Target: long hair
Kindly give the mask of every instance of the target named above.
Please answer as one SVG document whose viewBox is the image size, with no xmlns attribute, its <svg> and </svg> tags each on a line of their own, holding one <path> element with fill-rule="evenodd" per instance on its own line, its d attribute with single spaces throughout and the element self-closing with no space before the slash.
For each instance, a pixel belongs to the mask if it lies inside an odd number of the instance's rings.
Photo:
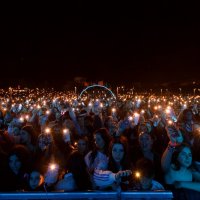
<svg viewBox="0 0 200 200">
<path fill-rule="evenodd" d="M 178 162 L 178 157 L 181 151 L 186 147 L 190 149 L 191 151 L 191 148 L 188 144 L 184 143 L 180 144 L 182 145 L 176 147 L 176 151 L 173 153 L 172 158 L 172 162 L 170 163 L 174 164 L 175 168 L 175 170 L 180 170 L 181 167 L 179 161 Z"/>
<path fill-rule="evenodd" d="M 13 155 L 16 155 L 20 161 L 22 165 L 21 164 L 21 168 L 20 171 L 23 172 L 27 172 L 30 168 L 30 153 L 28 149 L 23 145 L 18 144 L 14 146 L 13 147 L 10 151 L 9 154 L 8 158 L 9 157 Z"/>
<path fill-rule="evenodd" d="M 99 134 L 102 138 L 104 140 L 105 144 L 103 152 L 105 155 L 108 155 L 108 151 L 109 145 L 111 138 L 111 137 L 108 132 L 106 128 L 101 128 L 97 130 L 94 132 L 94 135 Z M 92 151 L 90 158 L 90 163 L 93 163 L 95 159 L 98 152 L 98 150 L 96 146 L 95 146 Z"/>
<path fill-rule="evenodd" d="M 125 170 L 130 169 L 130 162 L 128 152 L 128 146 L 127 139 L 125 137 L 121 136 L 122 137 L 117 137 L 113 139 L 110 143 L 109 148 L 109 158 L 108 169 L 115 173 L 117 173 L 119 170 L 112 156 L 112 150 L 114 145 L 117 144 L 121 144 L 123 147 L 124 151 L 124 155 L 120 163 L 120 164 L 122 168 L 122 170 Z"/>
<path fill-rule="evenodd" d="M 23 130 L 27 132 L 28 132 L 29 136 L 30 134 L 31 140 L 31 144 L 36 145 L 37 143 L 37 138 L 38 136 L 33 127 L 34 126 L 28 125 L 25 126 L 21 128 L 23 129 L 20 130 Z"/>
<path fill-rule="evenodd" d="M 75 181 L 76 185 L 78 188 L 78 190 L 87 190 L 92 189 L 92 184 L 90 178 L 89 172 L 87 171 L 87 167 L 85 162 L 84 159 L 83 155 L 82 155 L 77 151 L 74 152 L 70 154 L 67 165 L 68 172 L 71 172 Z"/>
</svg>

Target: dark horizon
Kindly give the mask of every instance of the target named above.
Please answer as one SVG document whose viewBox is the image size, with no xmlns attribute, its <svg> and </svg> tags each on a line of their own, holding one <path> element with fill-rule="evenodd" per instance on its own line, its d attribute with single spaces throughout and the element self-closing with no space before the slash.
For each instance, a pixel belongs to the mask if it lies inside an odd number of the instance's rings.
<svg viewBox="0 0 200 200">
<path fill-rule="evenodd" d="M 82 10 L 79 14 L 67 15 L 63 13 L 56 15 L 49 13 L 38 12 L 37 15 L 33 13 L 18 14 L 10 11 L 3 15 L 2 20 L 0 65 L 2 70 L 2 85 L 16 84 L 21 83 L 25 84 L 52 85 L 63 85 L 69 81 L 73 81 L 75 77 L 84 77 L 88 81 L 96 82 L 103 80 L 112 84 L 123 84 L 142 83 L 152 85 L 164 83 L 191 82 L 199 80 L 200 50 L 200 45 L 199 40 L 200 30 L 194 13 L 188 8 L 187 12 L 181 9 L 177 10 L 169 5 L 160 3 L 155 5 L 147 5 L 139 8 L 125 14 L 116 11 L 113 15 L 91 15 L 87 16 Z M 80 8 L 83 9 L 88 6 L 81 4 Z"/>
</svg>

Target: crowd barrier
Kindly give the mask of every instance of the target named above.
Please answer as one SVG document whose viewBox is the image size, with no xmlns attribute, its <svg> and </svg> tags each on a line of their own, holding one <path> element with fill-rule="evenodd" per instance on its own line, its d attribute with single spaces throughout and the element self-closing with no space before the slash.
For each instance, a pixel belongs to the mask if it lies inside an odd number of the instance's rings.
<svg viewBox="0 0 200 200">
<path fill-rule="evenodd" d="M 24 200 L 36 200 L 40 199 L 45 200 L 57 200 L 62 199 L 73 200 L 77 199 L 88 200 L 86 199 L 93 200 L 107 199 L 114 200 L 125 200 L 132 199 L 136 200 L 145 199 L 157 199 L 168 200 L 173 198 L 173 196 L 172 192 L 168 191 L 164 191 L 146 192 L 147 191 L 141 192 L 136 191 L 120 192 L 113 192 L 107 191 L 109 192 L 102 191 L 104 192 L 98 191 L 91 191 L 86 192 L 49 192 L 45 193 L 37 192 L 22 192 L 4 193 L 0 193 L 0 199 L 3 200 L 15 200 L 19 199 Z"/>
</svg>

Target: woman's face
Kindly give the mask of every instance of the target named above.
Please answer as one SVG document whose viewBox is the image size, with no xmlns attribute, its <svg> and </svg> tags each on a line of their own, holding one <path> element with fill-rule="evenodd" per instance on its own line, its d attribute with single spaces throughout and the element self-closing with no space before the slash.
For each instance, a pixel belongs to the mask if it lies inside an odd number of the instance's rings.
<svg viewBox="0 0 200 200">
<path fill-rule="evenodd" d="M 139 135 L 139 142 L 140 146 L 143 151 L 147 151 L 152 149 L 153 141 L 154 140 L 152 140 L 150 135 L 146 133 L 143 133 Z"/>
<path fill-rule="evenodd" d="M 103 139 L 100 134 L 96 133 L 98 134 L 95 134 L 94 139 L 95 139 L 95 143 L 98 149 L 102 150 L 104 148 L 105 144 L 104 140 Z"/>
<path fill-rule="evenodd" d="M 30 188 L 34 190 L 35 189 L 42 184 L 42 177 L 39 172 L 35 171 L 33 171 L 30 175 L 29 184 Z"/>
<path fill-rule="evenodd" d="M 41 151 L 45 151 L 48 147 L 50 144 L 50 138 L 49 140 L 48 136 L 42 136 L 44 137 L 39 137 L 38 142 L 38 146 Z"/>
<path fill-rule="evenodd" d="M 18 157 L 14 154 L 10 156 L 9 159 L 9 166 L 13 173 L 17 175 L 18 174 L 21 167 L 21 163 L 22 164 Z"/>
<path fill-rule="evenodd" d="M 23 144 L 25 144 L 31 141 L 29 140 L 31 139 L 29 133 L 28 132 L 24 130 L 20 130 L 20 142 Z"/>
<path fill-rule="evenodd" d="M 87 149 L 87 145 L 85 140 L 81 139 L 79 139 L 77 146 L 78 147 L 78 151 L 82 154 L 84 154 L 84 153 Z"/>
<path fill-rule="evenodd" d="M 112 156 L 114 160 L 116 163 L 120 163 L 122 160 L 124 156 L 124 148 L 122 144 L 114 144 L 112 150 Z"/>
<path fill-rule="evenodd" d="M 186 147 L 185 146 L 179 154 L 177 160 L 178 158 L 178 161 L 182 167 L 186 167 L 187 168 L 191 165 L 192 161 L 192 154 L 190 148 Z"/>
</svg>

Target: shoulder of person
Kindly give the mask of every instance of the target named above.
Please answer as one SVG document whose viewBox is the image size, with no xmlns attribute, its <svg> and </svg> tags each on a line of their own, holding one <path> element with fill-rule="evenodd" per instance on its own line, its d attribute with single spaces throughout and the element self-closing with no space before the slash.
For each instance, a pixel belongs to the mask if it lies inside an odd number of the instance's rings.
<svg viewBox="0 0 200 200">
<path fill-rule="evenodd" d="M 152 186 L 151 190 L 164 190 L 164 188 L 162 184 L 161 184 L 157 181 L 156 180 L 152 180 Z"/>
</svg>

